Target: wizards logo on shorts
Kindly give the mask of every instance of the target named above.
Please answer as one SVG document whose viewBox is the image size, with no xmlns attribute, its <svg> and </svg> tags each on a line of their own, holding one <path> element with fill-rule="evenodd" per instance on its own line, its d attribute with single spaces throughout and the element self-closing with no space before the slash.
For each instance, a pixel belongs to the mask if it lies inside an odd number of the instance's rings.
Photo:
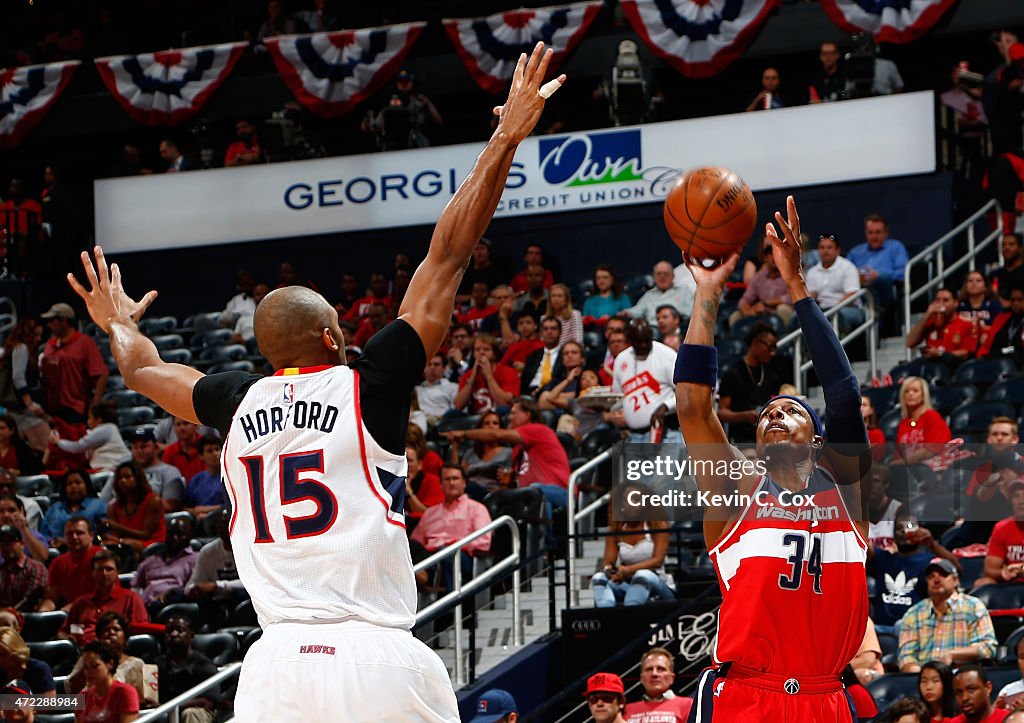
<svg viewBox="0 0 1024 723">
<path fill-rule="evenodd" d="M 283 386 L 283 394 L 282 399 L 283 403 L 288 404 L 293 404 L 295 395 L 294 392 L 294 383 L 285 383 Z"/>
<path fill-rule="evenodd" d="M 639 129 L 574 134 L 568 136 L 540 138 L 538 144 L 542 177 L 550 184 L 571 187 L 642 180 L 641 133 Z"/>
</svg>

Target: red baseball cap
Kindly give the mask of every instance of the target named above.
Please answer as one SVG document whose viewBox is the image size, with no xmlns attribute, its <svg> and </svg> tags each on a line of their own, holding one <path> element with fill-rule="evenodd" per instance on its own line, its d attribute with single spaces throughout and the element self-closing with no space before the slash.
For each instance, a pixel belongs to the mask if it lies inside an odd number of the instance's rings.
<svg viewBox="0 0 1024 723">
<path fill-rule="evenodd" d="M 624 687 L 621 678 L 616 674 L 602 672 L 594 675 L 589 678 L 587 682 L 587 688 L 583 695 L 586 696 L 592 693 L 599 692 L 610 692 L 618 694 L 624 694 Z"/>
</svg>

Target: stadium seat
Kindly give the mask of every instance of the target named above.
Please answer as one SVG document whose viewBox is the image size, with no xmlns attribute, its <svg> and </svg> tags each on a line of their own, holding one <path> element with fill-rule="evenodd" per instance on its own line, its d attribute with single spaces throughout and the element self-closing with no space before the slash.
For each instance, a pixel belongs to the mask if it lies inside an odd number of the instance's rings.
<svg viewBox="0 0 1024 723">
<path fill-rule="evenodd" d="M 70 640 L 54 640 L 27 642 L 30 652 L 30 656 L 47 663 L 52 670 L 54 675 L 67 675 L 71 670 L 78 657 L 78 651 L 74 643 Z"/>
<path fill-rule="evenodd" d="M 652 274 L 639 274 L 623 280 L 624 291 L 635 301 L 645 292 L 654 286 L 654 280 Z"/>
<path fill-rule="evenodd" d="M 911 376 L 923 377 L 931 386 L 944 385 L 950 381 L 950 375 L 948 367 L 942 362 L 920 358 L 899 364 L 893 367 L 889 372 L 898 389 L 902 379 Z"/>
<path fill-rule="evenodd" d="M 992 685 L 991 701 L 995 701 L 1000 690 L 1007 685 L 1013 682 L 1021 680 L 1021 672 L 1017 665 L 1010 667 L 1004 667 L 992 668 L 985 670 Z"/>
<path fill-rule="evenodd" d="M 566 453 L 567 457 L 571 459 L 574 455 L 575 439 L 571 434 L 560 432 L 556 435 Z"/>
<path fill-rule="evenodd" d="M 193 626 L 193 630 L 198 630 L 202 616 L 201 616 L 198 603 L 173 603 L 162 608 L 156 615 L 156 622 L 162 624 L 166 625 L 168 620 L 174 616 L 182 616 L 190 620 Z"/>
<path fill-rule="evenodd" d="M 192 337 L 190 345 L 193 349 L 198 348 L 210 348 L 230 344 L 233 337 L 233 332 L 229 329 L 213 329 L 213 330 L 197 333 Z"/>
<path fill-rule="evenodd" d="M 998 584 L 984 586 L 971 594 L 978 599 L 990 610 L 1011 610 L 1024 608 L 1024 584 L 1008 585 Z"/>
<path fill-rule="evenodd" d="M 588 350 L 604 348 L 605 344 L 604 335 L 599 331 L 591 330 L 584 332 L 584 347 Z"/>
<path fill-rule="evenodd" d="M 992 419 L 998 416 L 1008 416 L 1012 418 L 1016 416 L 1014 408 L 1006 402 L 996 401 L 973 401 L 964 403 L 951 412 L 949 418 L 949 426 L 954 436 L 986 434 L 988 426 Z"/>
<path fill-rule="evenodd" d="M 105 394 L 103 398 L 104 401 L 114 401 L 117 407 L 125 408 L 148 405 L 149 401 L 146 397 L 132 390 L 124 389 L 111 391 Z"/>
<path fill-rule="evenodd" d="M 193 648 L 209 657 L 217 666 L 223 666 L 238 658 L 239 652 L 239 645 L 237 637 L 231 633 L 216 632 L 212 633 L 195 635 L 192 642 Z"/>
<path fill-rule="evenodd" d="M 98 496 L 99 493 L 113 476 L 113 472 L 108 470 L 106 471 L 96 471 L 89 474 L 93 489 Z"/>
<path fill-rule="evenodd" d="M 864 387 L 860 390 L 862 395 L 870 399 L 879 419 L 889 411 L 897 406 L 898 402 L 898 398 L 899 386 L 894 385 L 885 387 Z"/>
<path fill-rule="evenodd" d="M 48 612 L 23 612 L 24 622 L 21 632 L 23 639 L 27 642 L 33 642 L 46 641 L 54 638 L 57 632 L 68 616 L 62 609 Z"/>
<path fill-rule="evenodd" d="M 602 424 L 584 436 L 579 445 L 579 455 L 585 457 L 592 458 L 619 441 L 621 438 L 621 433 L 619 429 L 606 424 Z"/>
<path fill-rule="evenodd" d="M 133 572 L 124 572 L 119 574 L 119 582 L 120 586 L 124 589 L 130 589 L 135 573 Z"/>
<path fill-rule="evenodd" d="M 118 410 L 118 427 L 135 427 L 149 423 L 153 421 L 155 417 L 155 412 L 151 407 L 145 406 L 135 406 Z"/>
<path fill-rule="evenodd" d="M 879 420 L 879 427 L 883 433 L 886 441 L 895 443 L 896 439 L 898 427 L 902 416 L 900 409 L 896 407 L 882 416 Z"/>
<path fill-rule="evenodd" d="M 743 340 L 738 338 L 725 337 L 715 339 L 715 346 L 719 353 L 720 357 L 741 357 L 745 355 L 747 351 L 747 345 Z"/>
<path fill-rule="evenodd" d="M 763 314 L 755 316 L 741 318 L 731 327 L 728 337 L 743 342 L 751 328 L 760 323 L 769 326 L 777 336 L 781 336 L 785 331 L 785 326 L 781 318 L 774 314 Z"/>
<path fill-rule="evenodd" d="M 254 627 L 245 637 L 241 646 L 241 654 L 243 658 L 253 644 L 261 638 L 263 632 L 262 628 Z"/>
<path fill-rule="evenodd" d="M 943 525 L 951 525 L 956 518 L 956 495 L 949 493 L 933 493 L 919 496 L 910 500 L 909 505 L 910 512 L 917 516 L 922 525 L 928 527 Z"/>
<path fill-rule="evenodd" d="M 943 416 L 948 416 L 955 408 L 964 403 L 975 400 L 979 397 L 979 389 L 973 385 L 957 385 L 940 386 L 931 388 L 932 403 L 934 408 Z"/>
<path fill-rule="evenodd" d="M 166 548 L 166 543 L 162 541 L 154 542 L 146 546 L 142 551 L 139 558 L 140 562 L 152 556 L 162 554 Z"/>
<path fill-rule="evenodd" d="M 1012 632 L 1005 640 L 1003 653 L 997 662 L 1001 665 L 1016 665 L 1017 661 L 1017 656 L 1016 651 L 1018 643 L 1024 638 L 1024 626 L 1021 626 Z"/>
<path fill-rule="evenodd" d="M 35 723 L 75 723 L 76 717 L 74 713 L 62 713 L 46 714 L 36 713 L 34 716 Z M 63 690 L 63 688 L 58 688 L 58 690 Z"/>
<path fill-rule="evenodd" d="M 175 348 L 173 349 L 159 350 L 160 357 L 164 362 L 188 365 L 192 364 L 193 356 L 189 349 L 181 348 Z"/>
<path fill-rule="evenodd" d="M 118 375 L 112 375 L 108 377 L 107 384 L 107 391 L 114 391 L 126 389 L 126 385 L 122 376 Z"/>
<path fill-rule="evenodd" d="M 974 585 L 974 581 L 983 575 L 985 571 L 985 557 L 960 557 L 960 586 L 969 591 Z"/>
<path fill-rule="evenodd" d="M 160 642 L 154 635 L 148 634 L 131 635 L 126 642 L 126 650 L 127 654 L 141 659 L 145 662 L 151 664 L 155 663 L 155 659 L 163 652 Z"/>
<path fill-rule="evenodd" d="M 204 325 L 216 328 L 219 324 L 219 319 L 221 312 L 215 311 L 196 314 L 188 317 L 182 322 L 182 328 L 188 330 L 196 328 L 197 322 L 202 326 Z"/>
<path fill-rule="evenodd" d="M 244 600 L 234 607 L 229 617 L 229 623 L 233 626 L 258 626 L 257 616 L 251 600 Z"/>
<path fill-rule="evenodd" d="M 1024 376 L 1017 376 L 997 382 L 990 387 L 986 393 L 985 399 L 991 401 L 1003 401 L 1011 404 L 1019 410 L 1024 403 Z"/>
<path fill-rule="evenodd" d="M 195 516 L 190 512 L 182 510 L 184 511 L 173 512 L 165 514 L 165 521 L 168 526 L 171 522 L 177 519 L 187 519 L 192 525 L 194 530 L 197 526 L 197 522 Z"/>
<path fill-rule="evenodd" d="M 167 350 L 181 348 L 185 342 L 179 334 L 163 334 L 151 338 L 151 342 L 155 345 L 158 350 Z"/>
<path fill-rule="evenodd" d="M 40 509 L 44 516 L 48 511 L 52 501 L 50 496 L 46 495 L 40 496 L 33 496 L 32 499 L 36 502 Z"/>
<path fill-rule="evenodd" d="M 48 495 L 54 491 L 53 483 L 50 477 L 44 474 L 34 475 L 18 476 L 16 479 L 16 491 L 18 495 L 29 497 L 41 496 Z"/>
<path fill-rule="evenodd" d="M 908 697 L 915 697 L 918 693 L 918 673 L 892 673 L 876 679 L 869 683 L 867 687 L 880 711 L 886 711 L 892 703 L 901 698 Z"/>
<path fill-rule="evenodd" d="M 994 359 L 975 359 L 964 362 L 954 373 L 953 382 L 960 384 L 973 384 L 980 387 L 989 387 L 997 382 L 1008 378 L 1018 371 L 1014 361 L 1010 358 L 998 358 Z"/>
<path fill-rule="evenodd" d="M 153 340 L 160 335 L 166 335 L 170 334 L 176 330 L 178 326 L 178 322 L 176 318 L 172 316 L 163 316 L 165 317 L 146 318 L 142 319 L 138 325 L 140 332 L 149 337 L 154 337 Z"/>
</svg>

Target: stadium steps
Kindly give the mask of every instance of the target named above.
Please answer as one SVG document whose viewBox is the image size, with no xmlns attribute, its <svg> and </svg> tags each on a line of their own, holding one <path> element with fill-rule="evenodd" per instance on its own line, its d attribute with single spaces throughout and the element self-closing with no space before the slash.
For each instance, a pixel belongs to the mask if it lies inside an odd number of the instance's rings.
<svg viewBox="0 0 1024 723">
<path fill-rule="evenodd" d="M 906 361 L 905 337 L 901 336 L 882 339 L 877 354 L 878 377 L 882 378 L 896 365 Z M 869 361 L 853 362 L 853 370 L 862 385 L 869 385 L 871 380 Z M 824 405 L 820 386 L 813 386 L 807 392 L 808 401 L 817 409 L 823 409 Z"/>
</svg>

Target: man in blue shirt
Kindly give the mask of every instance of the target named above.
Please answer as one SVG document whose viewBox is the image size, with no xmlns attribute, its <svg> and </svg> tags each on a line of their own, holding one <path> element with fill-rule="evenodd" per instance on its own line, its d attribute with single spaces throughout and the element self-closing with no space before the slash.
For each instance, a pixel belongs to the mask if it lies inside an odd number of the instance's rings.
<svg viewBox="0 0 1024 723">
<path fill-rule="evenodd" d="M 205 517 L 225 504 L 224 486 L 221 480 L 221 471 L 220 458 L 222 443 L 218 437 L 210 435 L 202 438 L 197 446 L 207 469 L 195 475 L 188 481 L 185 492 L 185 508 L 195 516 L 198 521 L 203 521 Z"/>
<path fill-rule="evenodd" d="M 879 214 L 871 214 L 865 218 L 865 230 L 866 242 L 855 246 L 846 257 L 859 269 L 862 286 L 870 288 L 881 318 L 885 319 L 894 302 L 895 285 L 903 282 L 905 269 L 908 262 L 908 254 L 902 242 L 889 238 L 889 229 L 885 218 Z"/>
</svg>

